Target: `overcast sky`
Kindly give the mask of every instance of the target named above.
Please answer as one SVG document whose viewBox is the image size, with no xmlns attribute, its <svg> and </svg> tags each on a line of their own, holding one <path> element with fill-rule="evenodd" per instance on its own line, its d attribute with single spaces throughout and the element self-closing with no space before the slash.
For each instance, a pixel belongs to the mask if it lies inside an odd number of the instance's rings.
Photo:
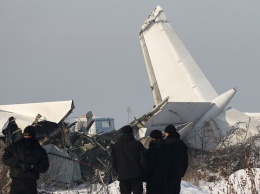
<svg viewBox="0 0 260 194">
<path fill-rule="evenodd" d="M 0 104 L 13 104 L 69 100 L 74 100 L 76 107 L 70 117 L 80 117 L 90 110 L 94 112 L 95 116 L 115 118 L 115 123 L 117 128 L 128 123 L 127 107 L 131 106 L 132 112 L 129 121 L 134 117 L 139 117 L 151 110 L 154 103 L 150 89 L 148 77 L 138 37 L 139 30 L 150 13 L 157 5 L 161 6 L 171 24 L 193 57 L 215 89 L 220 94 L 235 86 L 239 90 L 229 105 L 243 112 L 260 112 L 260 93 L 259 89 L 260 57 L 260 0 L 254 0 L 221 0 L 217 1 L 209 0 L 164 0 L 158 1 L 146 0 L 9 0 L 0 0 L 0 77 L 1 89 Z"/>
</svg>

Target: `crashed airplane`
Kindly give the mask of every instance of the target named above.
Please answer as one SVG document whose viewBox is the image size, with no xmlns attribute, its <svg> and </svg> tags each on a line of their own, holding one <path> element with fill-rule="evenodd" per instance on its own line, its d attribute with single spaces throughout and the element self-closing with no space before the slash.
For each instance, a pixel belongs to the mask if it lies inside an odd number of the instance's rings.
<svg viewBox="0 0 260 194">
<path fill-rule="evenodd" d="M 159 5 L 150 15 L 143 25 L 140 31 L 139 37 L 144 57 L 155 104 L 154 109 L 140 118 L 135 120 L 131 124 L 139 129 L 140 137 L 148 136 L 151 130 L 156 129 L 163 130 L 167 124 L 173 124 L 177 127 L 182 139 L 184 139 L 190 147 L 201 149 L 210 150 L 222 145 L 232 145 L 243 142 L 251 137 L 259 134 L 260 121 L 256 119 L 260 114 L 255 114 L 254 118 L 233 108 L 227 106 L 235 94 L 237 89 L 233 88 L 222 94 L 218 95 L 177 35 L 167 20 L 165 13 Z"/>
<path fill-rule="evenodd" d="M 163 10 L 158 6 L 149 16 L 142 27 L 139 36 L 155 103 L 155 107 L 148 113 L 130 123 L 135 130 L 135 135 L 146 145 L 148 137 L 153 128 L 163 130 L 167 124 L 175 124 L 181 136 L 190 147 L 208 150 L 213 149 L 217 146 L 242 142 L 259 133 L 260 120 L 258 114 L 243 113 L 233 108 L 227 106 L 237 91 L 233 88 L 222 94 L 218 95 L 174 31 L 168 22 Z M 74 102 L 70 101 L 9 105 L 0 105 L 0 138 L 7 144 L 20 138 L 23 128 L 28 125 L 34 125 L 36 129 L 36 136 L 40 143 L 47 151 L 51 165 L 46 176 L 50 176 L 49 180 L 64 183 L 70 183 L 82 180 L 92 182 L 111 183 L 116 175 L 111 169 L 110 158 L 111 145 L 115 143 L 121 134 L 121 129 L 115 130 L 113 118 L 97 118 L 89 111 L 85 116 L 71 123 L 65 121 L 74 108 Z"/>
</svg>

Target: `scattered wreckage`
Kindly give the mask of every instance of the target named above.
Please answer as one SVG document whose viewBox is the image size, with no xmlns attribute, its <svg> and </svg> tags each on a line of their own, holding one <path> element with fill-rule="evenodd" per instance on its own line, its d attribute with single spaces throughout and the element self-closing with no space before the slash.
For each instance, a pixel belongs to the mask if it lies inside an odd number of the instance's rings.
<svg viewBox="0 0 260 194">
<path fill-rule="evenodd" d="M 68 101 L 36 103 L 26 104 L 6 105 L 0 106 L 0 113 L 1 141 L 8 145 L 12 142 L 21 138 L 23 129 L 28 125 L 34 125 L 36 129 L 36 137 L 40 143 L 46 150 L 48 154 L 50 162 L 50 167 L 48 173 L 53 181 L 65 183 L 70 183 L 82 180 L 91 182 L 96 181 L 102 182 L 104 181 L 111 182 L 113 178 L 110 162 L 110 145 L 114 143 L 120 135 L 120 130 L 115 130 L 114 122 L 114 118 L 96 118 L 91 111 L 87 113 L 85 118 L 80 118 L 71 123 L 66 121 L 74 108 L 74 104 L 72 100 Z"/>
</svg>

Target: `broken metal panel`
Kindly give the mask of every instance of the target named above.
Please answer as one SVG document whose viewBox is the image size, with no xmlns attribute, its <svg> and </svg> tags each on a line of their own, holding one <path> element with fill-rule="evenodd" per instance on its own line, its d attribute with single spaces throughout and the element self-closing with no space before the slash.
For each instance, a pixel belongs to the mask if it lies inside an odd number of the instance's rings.
<svg viewBox="0 0 260 194">
<path fill-rule="evenodd" d="M 48 102 L 35 103 L 21 104 L 3 105 L 0 105 L 0 110 L 20 115 L 30 118 L 34 118 L 34 121 L 38 114 L 42 115 L 41 120 L 46 120 L 51 122 L 58 123 L 68 116 L 74 108 L 74 104 L 72 100 L 68 101 L 64 101 Z"/>
<path fill-rule="evenodd" d="M 84 163 L 89 165 L 86 165 L 82 164 L 81 167 L 84 178 L 88 180 L 94 178 L 95 176 L 94 171 L 95 173 L 95 169 L 98 169 L 98 171 L 103 172 L 106 177 L 111 171 L 111 161 L 110 159 L 111 147 L 118 139 L 121 134 L 121 130 L 114 130 L 114 131 L 90 137 L 88 136 L 82 136 L 85 140 L 84 146 L 87 146 L 85 151 L 83 151 L 81 161 L 84 161 Z"/>
<path fill-rule="evenodd" d="M 81 178 L 80 162 L 77 158 L 73 158 L 65 151 L 67 150 L 58 149 L 55 145 L 49 144 L 42 147 L 46 148 L 45 149 L 48 155 L 50 166 L 48 172 L 51 176 L 52 180 L 58 181 L 60 182 L 69 183 L 77 181 L 82 179 Z"/>
</svg>

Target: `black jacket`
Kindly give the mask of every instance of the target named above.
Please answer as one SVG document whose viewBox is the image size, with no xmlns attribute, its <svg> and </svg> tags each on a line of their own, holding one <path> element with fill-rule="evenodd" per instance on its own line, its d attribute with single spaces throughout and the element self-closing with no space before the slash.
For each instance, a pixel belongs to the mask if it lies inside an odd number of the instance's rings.
<svg viewBox="0 0 260 194">
<path fill-rule="evenodd" d="M 169 169 L 169 177 L 175 177 L 181 179 L 185 174 L 188 167 L 188 158 L 187 147 L 185 143 L 180 139 L 180 136 L 177 132 L 176 134 L 168 136 L 165 141 L 166 146 L 168 146 L 170 151 L 171 159 L 171 163 Z"/>
<path fill-rule="evenodd" d="M 168 151 L 164 141 L 160 140 L 155 140 L 150 142 L 149 147 L 146 153 L 148 162 L 148 167 L 147 188 L 147 194 L 164 194 L 165 192 L 166 183 L 167 175 L 170 164 L 170 155 Z"/>
<path fill-rule="evenodd" d="M 145 174 L 147 170 L 147 161 L 145 155 L 145 151 L 144 147 L 142 143 L 134 139 L 134 136 L 126 133 L 125 132 L 113 146 L 112 145 L 111 161 L 113 169 L 118 173 L 118 180 L 124 180 L 134 178 L 144 178 Z"/>
<path fill-rule="evenodd" d="M 49 167 L 49 164 L 48 157 L 44 148 L 41 147 L 41 146 L 36 139 L 34 139 L 32 145 L 28 147 L 26 146 L 23 138 L 11 144 L 6 148 L 2 157 L 2 160 L 4 164 L 10 167 L 10 177 L 14 179 L 22 179 L 20 178 L 29 179 L 35 179 L 35 180 L 39 179 L 39 173 L 43 173 L 47 171 Z M 25 170 L 17 163 L 28 163 L 33 165 L 35 167 L 31 170 Z"/>
</svg>

